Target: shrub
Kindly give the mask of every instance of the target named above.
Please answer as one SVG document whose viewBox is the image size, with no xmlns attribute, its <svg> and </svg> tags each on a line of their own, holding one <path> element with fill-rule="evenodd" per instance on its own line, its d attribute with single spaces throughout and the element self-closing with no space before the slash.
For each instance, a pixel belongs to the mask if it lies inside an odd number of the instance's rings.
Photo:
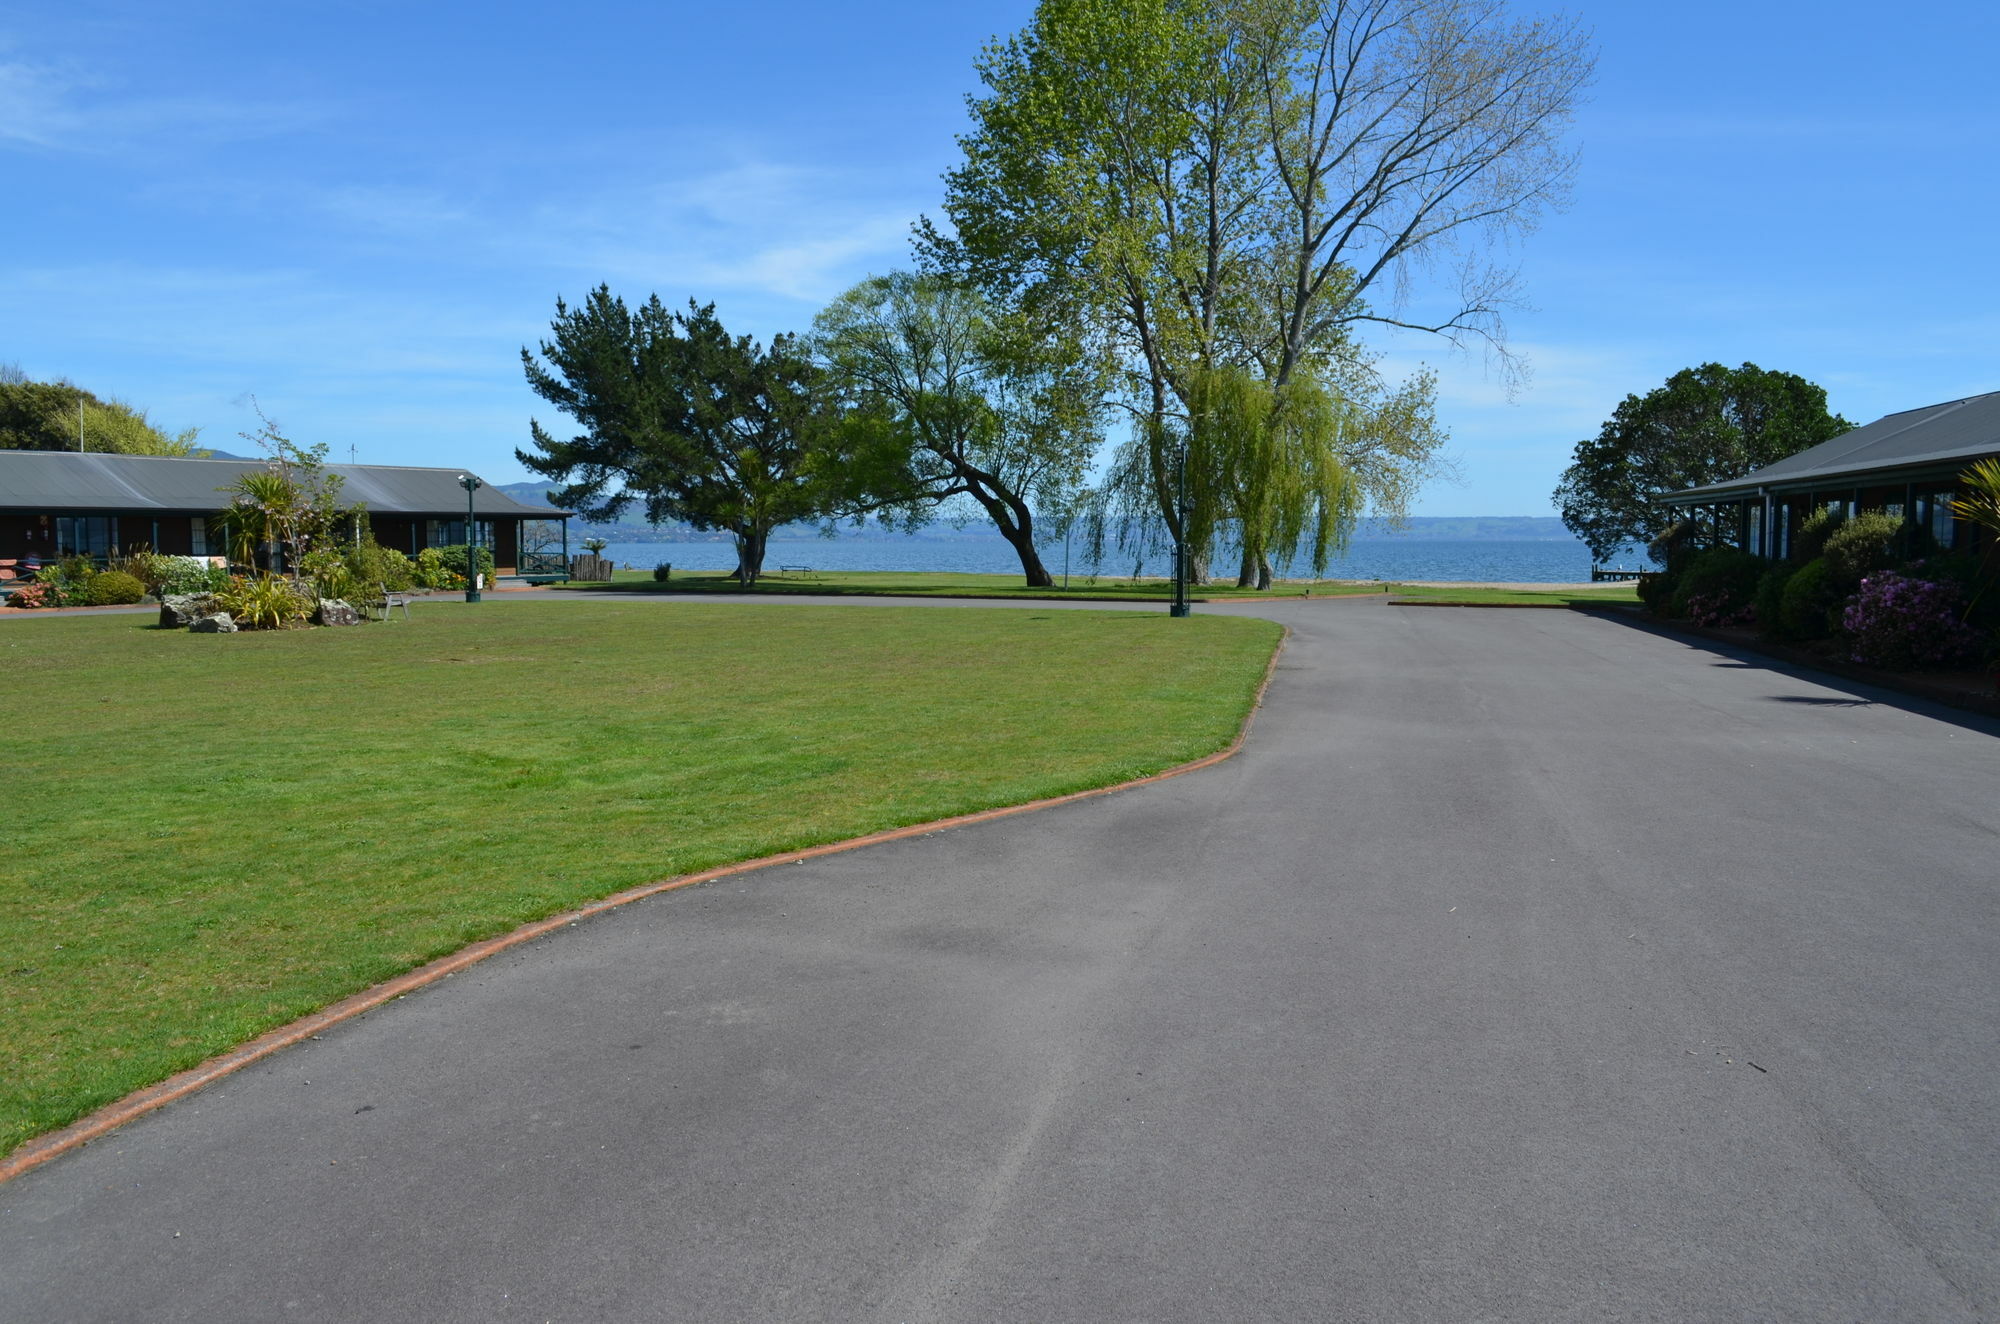
<svg viewBox="0 0 2000 1324">
<path fill-rule="evenodd" d="M 1819 558 L 1797 569 L 1786 583 L 1781 596 L 1779 623 L 1785 637 L 1804 640 L 1825 638 L 1833 629 L 1832 614 L 1839 606 L 1844 596 L 1833 582 L 1825 558 Z"/>
<path fill-rule="evenodd" d="M 1824 556 L 1835 582 L 1850 592 L 1858 587 L 1864 577 L 1887 568 L 1894 562 L 1905 527 L 1900 517 L 1879 511 L 1868 511 L 1849 519 L 1827 539 Z"/>
<path fill-rule="evenodd" d="M 176 558 L 165 556 L 146 549 L 140 549 L 121 559 L 114 559 L 107 569 L 123 572 L 138 580 L 142 585 L 145 592 L 158 594 L 166 580 Z"/>
<path fill-rule="evenodd" d="M 1766 637 L 1785 638 L 1782 622 L 1782 604 L 1784 591 L 1797 568 L 1785 563 L 1769 565 L 1759 578 L 1754 599 L 1754 619 Z"/>
<path fill-rule="evenodd" d="M 6 598 L 5 605 L 25 609 L 41 608 L 52 606 L 50 589 L 47 584 L 39 582 L 30 582 L 23 585 Z"/>
<path fill-rule="evenodd" d="M 439 589 L 449 587 L 454 576 L 446 566 L 440 548 L 425 548 L 420 551 L 413 566 L 413 577 L 417 585 L 427 589 Z"/>
<path fill-rule="evenodd" d="M 1892 670 L 1911 670 L 1943 666 L 1970 660 L 1980 643 L 1979 635 L 1960 621 L 1962 601 L 1955 586 L 1929 582 L 1886 571 L 1866 577 L 1841 619 L 1850 640 L 1850 657 L 1856 662 Z"/>
<path fill-rule="evenodd" d="M 228 585 L 229 577 L 225 567 L 212 565 L 204 558 L 188 556 L 170 556 L 160 558 L 165 564 L 161 582 L 154 591 L 158 596 L 203 594 L 218 591 Z"/>
<path fill-rule="evenodd" d="M 239 629 L 276 629 L 304 620 L 312 609 L 312 603 L 290 580 L 269 574 L 253 578 L 233 580 L 229 587 L 215 595 L 218 607 L 230 614 Z"/>
<path fill-rule="evenodd" d="M 1694 555 L 1678 578 L 1672 601 L 1672 610 L 1701 624 L 1735 623 L 1753 608 L 1758 583 L 1765 563 L 1753 554 L 1734 548 L 1713 548 Z"/>
<path fill-rule="evenodd" d="M 669 582 L 671 575 L 671 563 L 657 563 L 653 571 L 653 578 L 655 582 Z"/>
<path fill-rule="evenodd" d="M 1665 573 L 1642 573 L 1636 584 L 1637 595 L 1644 606 L 1654 615 L 1666 616 L 1670 610 L 1674 589 L 1674 579 Z"/>
<path fill-rule="evenodd" d="M 438 549 L 444 568 L 461 582 L 467 578 L 466 563 L 466 549 L 463 543 Z M 485 575 L 485 584 L 490 588 L 493 582 L 494 562 L 491 550 L 483 546 L 477 548 L 478 573 Z"/>
<path fill-rule="evenodd" d="M 1828 539 L 1845 524 L 1846 516 L 1839 507 L 1827 506 L 1814 511 L 1803 520 L 1792 538 L 1791 558 L 1795 563 L 1803 564 L 1822 557 Z"/>
<path fill-rule="evenodd" d="M 378 586 L 394 591 L 406 590 L 416 585 L 415 569 L 409 558 L 401 552 L 380 546 L 369 537 L 345 551 L 345 560 L 357 583 L 364 589 L 372 591 Z"/>
<path fill-rule="evenodd" d="M 43 566 L 37 574 L 37 582 L 46 588 L 45 606 L 59 607 L 91 605 L 90 585 L 99 573 L 90 558 L 82 556 L 71 556 L 53 564 Z"/>
<path fill-rule="evenodd" d="M 113 570 L 97 574 L 90 583 L 89 596 L 92 605 L 128 605 L 142 601 L 146 593 L 146 587 L 138 578 L 126 572 Z"/>
<path fill-rule="evenodd" d="M 349 600 L 355 596 L 360 583 L 342 551 L 328 547 L 320 547 L 308 552 L 300 563 L 301 576 L 310 581 L 311 593 L 320 600 Z"/>
</svg>

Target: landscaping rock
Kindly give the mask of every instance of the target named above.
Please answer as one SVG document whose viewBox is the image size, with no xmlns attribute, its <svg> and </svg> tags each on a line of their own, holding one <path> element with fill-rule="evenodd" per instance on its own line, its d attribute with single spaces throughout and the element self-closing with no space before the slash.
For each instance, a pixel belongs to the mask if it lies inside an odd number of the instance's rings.
<svg viewBox="0 0 2000 1324">
<path fill-rule="evenodd" d="M 234 633 L 240 630 L 228 612 L 220 612 L 199 617 L 189 625 L 190 632 L 201 633 Z"/>
<path fill-rule="evenodd" d="M 202 616 L 213 612 L 213 598 L 204 594 L 187 594 L 183 595 L 168 595 L 162 598 L 159 622 L 161 628 L 181 628 L 190 626 Z"/>
<path fill-rule="evenodd" d="M 323 600 L 319 601 L 313 617 L 314 623 L 327 626 L 357 625 L 362 623 L 363 618 L 356 608 L 344 600 Z"/>
</svg>

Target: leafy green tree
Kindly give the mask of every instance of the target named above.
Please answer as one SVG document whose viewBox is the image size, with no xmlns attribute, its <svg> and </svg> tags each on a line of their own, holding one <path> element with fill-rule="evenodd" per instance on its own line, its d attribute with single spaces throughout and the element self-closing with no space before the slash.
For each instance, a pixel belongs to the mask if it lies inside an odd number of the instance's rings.
<svg viewBox="0 0 2000 1324">
<path fill-rule="evenodd" d="M 88 451 L 167 456 L 186 456 L 201 453 L 195 449 L 198 427 L 170 435 L 152 423 L 145 412 L 118 400 L 107 400 L 66 381 L 38 382 L 11 367 L 0 375 L 0 449 Z"/>
<path fill-rule="evenodd" d="M 534 451 L 516 450 L 517 457 L 528 469 L 563 484 L 552 498 L 594 520 L 612 519 L 637 500 L 651 521 L 682 520 L 698 529 L 728 531 L 736 542 L 739 580 L 750 586 L 760 575 L 769 534 L 782 524 L 827 514 L 832 497 L 812 454 L 819 429 L 817 370 L 797 338 L 780 334 L 767 347 L 727 334 L 710 305 L 689 304 L 687 312 L 670 312 L 655 295 L 633 310 L 601 284 L 574 310 L 559 299 L 551 339 L 540 342 L 540 359 L 524 347 L 522 361 L 531 390 L 582 425 L 582 432 L 562 441 L 531 421 Z"/>
<path fill-rule="evenodd" d="M 1826 390 L 1798 376 L 1745 363 L 1736 369 L 1710 362 L 1678 373 L 1644 396 L 1627 395 L 1595 438 L 1580 442 L 1552 497 L 1567 527 L 1602 560 L 1631 543 L 1650 543 L 1677 522 L 1678 513 L 1658 500 L 1668 492 L 1734 479 L 1852 429 L 1852 424 L 1826 409 Z"/>
<path fill-rule="evenodd" d="M 947 176 L 948 233 L 925 224 L 919 245 L 933 267 L 962 272 L 1056 324 L 1087 326 L 1125 368 L 1119 399 L 1134 424 L 1108 471 L 1106 519 L 1151 541 L 1161 530 L 1199 550 L 1231 519 L 1254 542 L 1267 514 L 1257 494 L 1315 487 L 1304 505 L 1347 518 L 1379 494 L 1403 495 L 1441 460 L 1435 426 L 1390 432 L 1408 410 L 1376 406 L 1427 394 L 1428 379 L 1351 396 L 1356 377 L 1373 377 L 1354 331 L 1373 322 L 1504 344 L 1499 321 L 1512 278 L 1481 255 L 1524 228 L 1565 189 L 1572 164 L 1561 140 L 1592 63 L 1573 22 L 1515 22 L 1483 0 L 1043 0 L 1027 30 L 985 51 L 962 166 Z M 1344 433 L 1372 476 L 1360 484 L 1324 438 L 1306 444 L 1295 379 L 1309 378 L 1379 425 Z M 1406 317 L 1394 292 L 1430 264 L 1464 274 L 1441 316 Z M 1220 427 L 1211 404 L 1219 391 L 1233 402 L 1231 423 Z M 1236 443 L 1255 449 L 1254 464 L 1226 453 Z M 1253 421 L 1245 381 L 1263 392 Z"/>
<path fill-rule="evenodd" d="M 1079 345 L 1031 333 L 1021 320 L 998 314 L 978 292 L 940 277 L 899 272 L 863 281 L 835 300 L 816 320 L 816 347 L 828 374 L 850 406 L 842 425 L 839 469 L 848 506 L 894 511 L 906 527 L 919 524 L 955 502 L 970 501 L 978 506 L 1015 550 L 1028 587 L 1050 587 L 1054 581 L 1035 549 L 1036 509 L 1065 507 L 1079 486 L 1101 437 L 1102 375 Z"/>
</svg>

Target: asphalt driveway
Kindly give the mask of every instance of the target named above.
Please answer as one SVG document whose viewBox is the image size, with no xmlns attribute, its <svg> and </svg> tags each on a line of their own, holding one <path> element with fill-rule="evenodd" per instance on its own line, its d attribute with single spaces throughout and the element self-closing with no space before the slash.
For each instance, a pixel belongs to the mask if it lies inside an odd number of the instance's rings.
<svg viewBox="0 0 2000 1324">
<path fill-rule="evenodd" d="M 647 901 L 485 963 L 0 1187 L 0 1320 L 1967 1320 L 2000 1318 L 2000 726 L 1799 675 L 1604 619 L 1564 612 L 1413 609 L 1352 601 L 1262 605 L 1295 630 L 1248 748 L 1223 766 L 1130 792 L 728 880 Z"/>
</svg>

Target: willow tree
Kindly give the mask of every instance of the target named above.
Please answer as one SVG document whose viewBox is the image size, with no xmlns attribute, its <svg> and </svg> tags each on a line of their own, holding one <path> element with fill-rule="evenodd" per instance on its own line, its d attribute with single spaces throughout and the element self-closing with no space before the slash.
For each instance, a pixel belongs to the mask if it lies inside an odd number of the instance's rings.
<svg viewBox="0 0 2000 1324">
<path fill-rule="evenodd" d="M 1257 526 L 1259 511 L 1231 507 L 1232 494 L 1262 489 L 1232 479 L 1226 454 L 1203 443 L 1203 431 L 1239 439 L 1284 435 L 1293 382 L 1311 376 L 1374 423 L 1341 435 L 1347 469 L 1302 467 L 1279 486 L 1319 481 L 1321 508 L 1348 508 L 1357 470 L 1376 476 L 1356 489 L 1372 508 L 1411 489 L 1389 470 L 1420 476 L 1437 462 L 1435 426 L 1393 433 L 1413 397 L 1430 397 L 1430 378 L 1350 389 L 1373 368 L 1357 334 L 1371 323 L 1505 345 L 1500 315 L 1512 291 L 1511 275 L 1490 257 L 1564 194 L 1573 165 L 1561 139 L 1590 70 L 1589 50 L 1574 23 L 1511 19 L 1495 0 L 1044 0 L 1028 29 L 984 53 L 963 166 L 946 177 L 951 234 L 923 230 L 926 256 L 1094 329 L 1124 362 L 1132 435 L 1110 466 L 1108 489 L 1120 529 L 1164 530 L 1204 551 L 1203 527 Z M 1196 418 L 1223 370 L 1244 373 L 1263 390 L 1263 425 L 1222 430 Z M 1283 445 L 1264 453 L 1272 463 L 1318 456 L 1317 446 Z M 1431 314 L 1411 314 L 1403 294 L 1420 282 Z M 1462 277 L 1442 294 L 1425 277 L 1446 266 Z"/>
</svg>

